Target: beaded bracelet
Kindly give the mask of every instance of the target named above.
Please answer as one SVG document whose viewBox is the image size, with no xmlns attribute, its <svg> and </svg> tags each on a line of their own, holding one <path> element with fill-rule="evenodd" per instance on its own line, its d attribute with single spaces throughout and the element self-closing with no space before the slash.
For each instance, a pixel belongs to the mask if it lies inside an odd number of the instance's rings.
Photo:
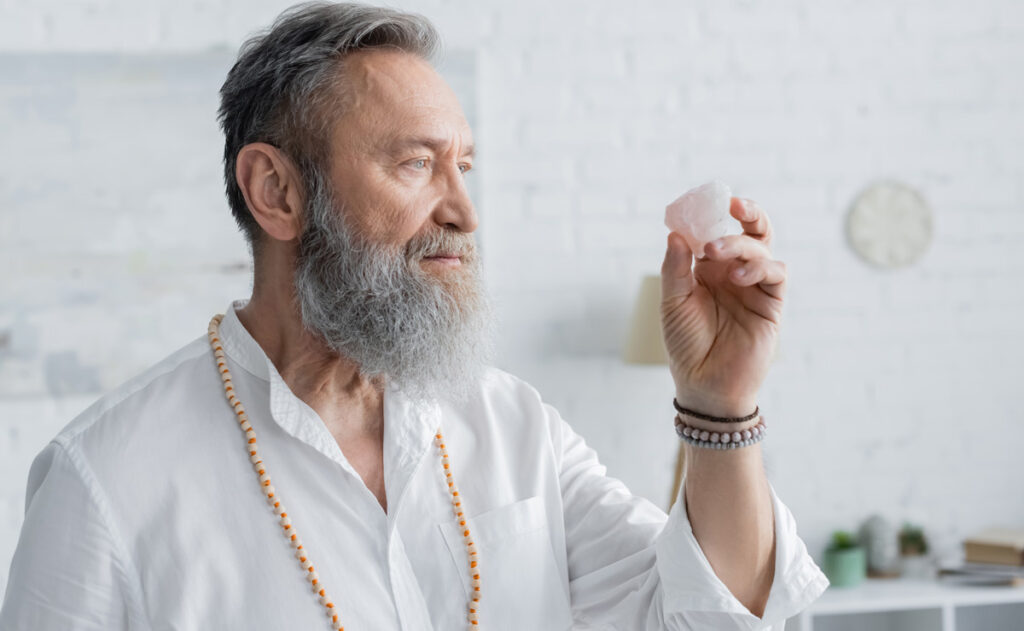
<svg viewBox="0 0 1024 631">
<path fill-rule="evenodd" d="M 762 440 L 766 434 L 766 423 L 763 415 L 759 417 L 759 421 L 757 425 L 751 428 L 738 431 L 713 432 L 696 427 L 687 425 L 681 415 L 677 415 L 675 421 L 676 434 L 685 441 L 693 446 L 718 450 L 735 449 L 752 445 Z"/>
</svg>

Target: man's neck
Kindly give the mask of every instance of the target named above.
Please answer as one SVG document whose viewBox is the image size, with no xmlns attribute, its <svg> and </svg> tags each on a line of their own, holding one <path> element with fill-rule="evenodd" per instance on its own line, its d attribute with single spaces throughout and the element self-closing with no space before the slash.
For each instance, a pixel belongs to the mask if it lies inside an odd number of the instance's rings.
<svg viewBox="0 0 1024 631">
<path fill-rule="evenodd" d="M 334 353 L 320 340 L 302 326 L 300 314 L 289 306 L 295 303 L 289 299 L 277 299 L 264 293 L 254 291 L 253 297 L 245 307 L 236 311 L 239 320 L 264 351 L 293 393 L 316 411 L 335 437 L 382 436 L 383 424 L 383 390 L 380 384 L 361 375 L 356 364 L 350 360 Z"/>
</svg>

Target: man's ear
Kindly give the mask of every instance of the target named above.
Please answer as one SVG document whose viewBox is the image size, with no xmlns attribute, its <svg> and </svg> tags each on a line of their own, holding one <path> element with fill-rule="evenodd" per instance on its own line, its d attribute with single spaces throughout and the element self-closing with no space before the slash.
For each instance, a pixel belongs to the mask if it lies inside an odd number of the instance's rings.
<svg viewBox="0 0 1024 631">
<path fill-rule="evenodd" d="M 301 211 L 303 204 L 302 184 L 298 171 L 290 159 L 276 147 L 266 143 L 257 142 L 246 145 L 238 152 L 235 171 L 236 179 L 252 215 L 263 230 L 270 238 L 282 241 L 292 241 L 301 235 Z"/>
</svg>

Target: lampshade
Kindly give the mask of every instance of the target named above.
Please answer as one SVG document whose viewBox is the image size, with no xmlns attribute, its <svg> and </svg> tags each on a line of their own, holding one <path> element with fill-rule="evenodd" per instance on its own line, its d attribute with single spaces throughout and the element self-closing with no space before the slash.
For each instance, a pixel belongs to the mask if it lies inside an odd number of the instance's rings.
<svg viewBox="0 0 1024 631">
<path fill-rule="evenodd" d="M 628 339 L 624 351 L 624 359 L 627 363 L 668 365 L 668 358 L 663 339 L 660 314 L 661 294 L 661 275 L 648 275 L 643 278 L 634 307 Z"/>
</svg>

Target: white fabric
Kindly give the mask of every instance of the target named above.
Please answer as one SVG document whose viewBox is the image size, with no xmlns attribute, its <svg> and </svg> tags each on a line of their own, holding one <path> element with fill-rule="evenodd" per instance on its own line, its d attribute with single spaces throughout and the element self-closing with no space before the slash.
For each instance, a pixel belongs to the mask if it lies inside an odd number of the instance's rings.
<svg viewBox="0 0 1024 631">
<path fill-rule="evenodd" d="M 753 616 L 718 579 L 694 537 L 681 500 L 668 516 L 647 500 L 632 495 L 620 481 L 607 477 L 595 454 L 533 387 L 505 372 L 492 368 L 468 405 L 455 408 L 446 402 L 416 407 L 389 389 L 384 398 L 384 474 L 389 511 L 386 515 L 314 411 L 294 395 L 234 313 L 239 300 L 227 312 L 220 331 L 237 392 L 254 427 L 269 474 L 347 630 L 464 630 L 469 583 L 464 542 L 454 519 L 440 459 L 432 439 L 436 426 L 442 428 L 479 551 L 482 586 L 481 627 L 486 630 L 641 629 L 783 629 L 785 620 L 806 608 L 829 584 L 798 536 L 793 516 L 772 490 L 777 542 L 776 573 L 763 619 Z M 226 400 L 205 334 L 101 400 L 70 422 L 34 460 L 29 474 L 25 521 L 12 563 L 0 620 L 2 631 L 87 630 L 330 629 L 330 625 L 263 494 L 245 451 L 245 439 Z"/>
</svg>

